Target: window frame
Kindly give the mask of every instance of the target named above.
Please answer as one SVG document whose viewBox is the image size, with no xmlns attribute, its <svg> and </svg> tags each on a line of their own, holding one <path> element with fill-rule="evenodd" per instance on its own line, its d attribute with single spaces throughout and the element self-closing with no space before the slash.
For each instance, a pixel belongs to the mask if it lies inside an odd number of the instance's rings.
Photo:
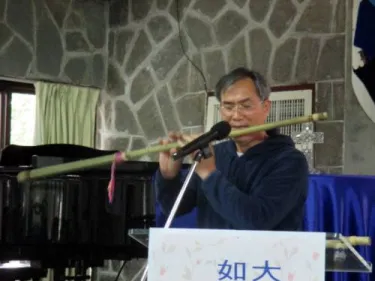
<svg viewBox="0 0 375 281">
<path fill-rule="evenodd" d="M 27 94 L 35 95 L 35 88 L 32 83 L 22 82 L 18 82 L 6 80 L 0 80 L 0 150 L 1 150 L 10 144 L 11 122 L 12 112 L 11 107 L 12 97 L 12 93 L 16 93 Z"/>
</svg>

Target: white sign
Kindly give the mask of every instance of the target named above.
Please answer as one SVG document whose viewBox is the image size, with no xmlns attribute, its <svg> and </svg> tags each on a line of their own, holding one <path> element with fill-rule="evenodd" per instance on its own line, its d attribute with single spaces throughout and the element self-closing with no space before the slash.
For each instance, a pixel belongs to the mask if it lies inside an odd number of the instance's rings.
<svg viewBox="0 0 375 281">
<path fill-rule="evenodd" d="M 174 229 L 150 228 L 148 281 L 181 281 L 185 280 L 198 281 L 235 281 L 239 280 L 248 281 L 323 281 L 325 277 L 325 252 L 326 238 L 325 233 L 293 232 L 247 231 L 222 230 L 184 229 Z"/>
</svg>

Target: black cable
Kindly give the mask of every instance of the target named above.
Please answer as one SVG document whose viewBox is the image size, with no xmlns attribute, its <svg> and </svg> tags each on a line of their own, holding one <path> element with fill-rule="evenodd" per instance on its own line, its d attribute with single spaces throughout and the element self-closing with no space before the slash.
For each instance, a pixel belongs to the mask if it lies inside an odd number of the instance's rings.
<svg viewBox="0 0 375 281">
<path fill-rule="evenodd" d="M 208 94 L 207 83 L 204 75 L 201 69 L 196 65 L 194 63 L 188 56 L 184 48 L 181 34 L 181 30 L 179 8 L 179 0 L 176 0 L 176 17 L 178 24 L 178 28 L 179 38 L 181 49 L 183 53 L 187 59 L 196 69 L 201 75 L 203 80 L 205 90 L 206 94 Z"/>
<path fill-rule="evenodd" d="M 124 261 L 118 272 L 118 273 L 115 279 L 114 280 L 114 281 L 118 281 L 121 273 L 126 263 L 126 261 Z"/>
</svg>

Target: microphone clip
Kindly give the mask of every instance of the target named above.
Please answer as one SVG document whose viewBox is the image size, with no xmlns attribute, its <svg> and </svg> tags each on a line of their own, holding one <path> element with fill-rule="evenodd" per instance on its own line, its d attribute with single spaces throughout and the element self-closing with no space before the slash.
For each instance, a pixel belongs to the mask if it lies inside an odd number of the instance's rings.
<svg viewBox="0 0 375 281">
<path fill-rule="evenodd" d="M 195 153 L 193 161 L 196 162 L 198 162 L 203 159 L 207 159 L 213 156 L 213 153 L 212 153 L 210 148 L 209 145 L 208 145 L 198 149 L 197 150 Z M 176 151 L 172 156 L 172 157 L 175 161 L 181 158 L 181 157 L 178 150 L 177 153 Z"/>
<path fill-rule="evenodd" d="M 203 159 L 207 159 L 213 156 L 213 154 L 209 146 L 207 146 L 198 150 L 194 157 L 194 161 L 196 161 L 198 162 Z"/>
</svg>

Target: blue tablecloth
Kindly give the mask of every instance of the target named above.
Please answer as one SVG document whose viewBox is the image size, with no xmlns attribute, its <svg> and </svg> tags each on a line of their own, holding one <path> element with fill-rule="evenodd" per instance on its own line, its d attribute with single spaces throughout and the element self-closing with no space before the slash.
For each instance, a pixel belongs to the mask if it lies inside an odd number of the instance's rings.
<svg viewBox="0 0 375 281">
<path fill-rule="evenodd" d="M 347 236 L 370 236 L 374 244 L 375 242 L 375 177 L 361 176 L 311 175 L 309 181 L 310 182 L 309 195 L 306 205 L 306 211 L 304 227 L 305 231 L 337 232 Z M 375 274 L 333 273 L 327 273 L 326 280 L 343 281 L 375 281 Z M 195 210 L 184 216 L 179 217 L 174 220 L 172 227 L 192 228 L 196 227 Z M 371 247 L 360 249 L 360 254 L 364 256 L 366 260 L 373 262 L 375 255 L 375 244 Z M 159 207 L 156 205 L 157 217 L 157 226 L 164 226 L 166 218 L 160 211 Z"/>
</svg>

